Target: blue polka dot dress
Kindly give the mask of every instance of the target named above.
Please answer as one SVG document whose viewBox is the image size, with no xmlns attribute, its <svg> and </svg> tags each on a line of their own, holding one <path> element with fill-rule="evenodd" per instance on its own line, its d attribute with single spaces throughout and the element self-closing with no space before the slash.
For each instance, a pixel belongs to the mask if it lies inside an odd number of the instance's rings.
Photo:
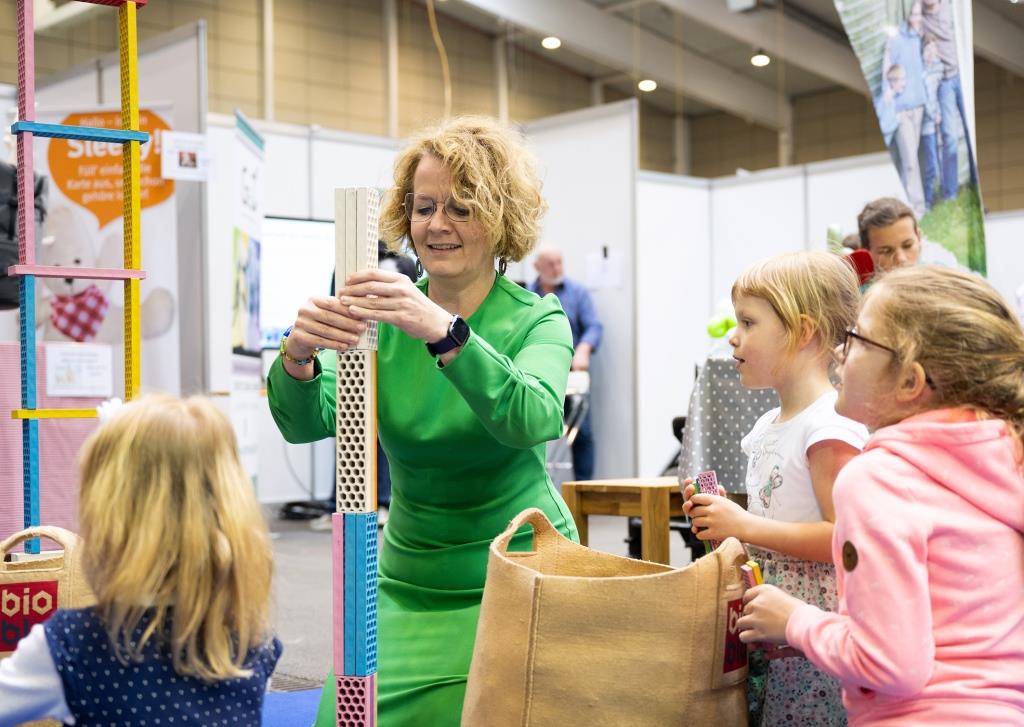
<svg viewBox="0 0 1024 727">
<path fill-rule="evenodd" d="M 133 725 L 221 725 L 231 727 L 260 724 L 263 696 L 282 649 L 278 640 L 249 652 L 246 664 L 252 676 L 207 683 L 197 678 L 180 676 L 174 671 L 170 655 L 150 641 L 145 648 L 141 662 L 124 665 L 116 658 L 105 628 L 92 608 L 59 611 L 44 625 L 45 635 L 54 664 L 63 684 L 65 699 L 78 727 Z M 146 624 L 145 618 L 135 633 L 139 636 Z"/>
</svg>

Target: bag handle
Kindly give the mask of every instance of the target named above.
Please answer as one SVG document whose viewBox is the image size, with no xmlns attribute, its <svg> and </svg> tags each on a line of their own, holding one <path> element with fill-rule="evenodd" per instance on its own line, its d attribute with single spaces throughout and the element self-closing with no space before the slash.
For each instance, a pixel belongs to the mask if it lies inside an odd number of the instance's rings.
<svg viewBox="0 0 1024 727">
<path fill-rule="evenodd" d="M 505 531 L 495 539 L 494 546 L 499 553 L 507 553 L 510 541 L 517 531 L 525 524 L 529 524 L 534 528 L 532 550 L 536 551 L 539 545 L 551 545 L 564 538 L 553 525 L 542 510 L 535 508 L 530 508 L 521 512 L 512 519 Z"/>
<path fill-rule="evenodd" d="M 0 543 L 0 570 L 4 569 L 3 560 L 7 553 L 19 544 L 28 540 L 41 537 L 48 539 L 63 547 L 65 558 L 74 551 L 78 544 L 78 536 L 71 532 L 62 528 L 51 526 L 37 526 L 20 531 L 10 536 Z"/>
</svg>

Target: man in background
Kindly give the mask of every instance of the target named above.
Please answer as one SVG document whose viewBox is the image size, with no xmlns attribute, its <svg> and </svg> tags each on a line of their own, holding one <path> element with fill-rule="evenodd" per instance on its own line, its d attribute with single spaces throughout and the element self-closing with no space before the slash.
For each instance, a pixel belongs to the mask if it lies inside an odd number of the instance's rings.
<svg viewBox="0 0 1024 727">
<path fill-rule="evenodd" d="M 572 332 L 574 351 L 571 367 L 572 371 L 589 371 L 591 356 L 599 346 L 604 328 L 599 320 L 589 291 L 581 284 L 564 276 L 562 252 L 554 248 L 545 247 L 538 250 L 534 264 L 539 277 L 528 287 L 531 291 L 542 296 L 552 293 L 557 296 L 568 318 Z M 572 446 L 574 475 L 577 480 L 588 480 L 593 478 L 595 454 L 590 411 L 588 410 Z"/>
</svg>

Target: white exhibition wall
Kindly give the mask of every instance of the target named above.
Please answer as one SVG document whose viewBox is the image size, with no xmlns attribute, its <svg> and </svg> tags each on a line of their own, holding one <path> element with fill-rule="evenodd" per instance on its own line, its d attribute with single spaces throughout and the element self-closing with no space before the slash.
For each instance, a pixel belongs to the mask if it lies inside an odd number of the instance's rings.
<svg viewBox="0 0 1024 727">
<path fill-rule="evenodd" d="M 710 187 L 708 181 L 642 171 L 638 176 L 637 195 L 637 316 L 637 419 L 638 475 L 659 476 L 679 448 L 671 429 L 672 418 L 686 414 L 694 379 L 695 365 L 703 362 L 707 347 L 706 323 L 712 312 L 711 282 L 708 273 L 711 264 Z"/>
<path fill-rule="evenodd" d="M 596 446 L 595 478 L 605 478 L 635 475 L 637 446 L 636 403 L 637 361 L 641 352 L 636 339 L 635 214 L 637 153 L 637 104 L 633 99 L 547 118 L 524 126 L 530 144 L 537 155 L 548 209 L 540 242 L 563 250 L 566 276 L 585 281 L 588 267 L 607 252 L 608 260 L 617 261 L 612 279 L 591 292 L 604 329 L 603 342 L 591 361 L 592 421 Z M 536 276 L 529 260 L 522 269 L 522 279 L 531 280 Z"/>
</svg>

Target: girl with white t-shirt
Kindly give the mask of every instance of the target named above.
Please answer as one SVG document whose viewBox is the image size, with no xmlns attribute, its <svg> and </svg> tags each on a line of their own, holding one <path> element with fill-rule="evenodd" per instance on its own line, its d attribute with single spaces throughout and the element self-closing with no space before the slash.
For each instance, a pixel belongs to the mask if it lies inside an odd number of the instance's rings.
<svg viewBox="0 0 1024 727">
<path fill-rule="evenodd" d="M 748 544 L 752 557 L 760 562 L 766 581 L 826 610 L 837 609 L 837 584 L 831 549 L 834 514 L 831 488 L 840 469 L 861 450 L 869 435 L 864 426 L 835 412 L 837 393 L 830 379 L 834 347 L 842 341 L 846 329 L 855 322 L 858 299 L 857 279 L 851 267 L 837 255 L 821 252 L 800 252 L 773 257 L 748 268 L 736 281 L 731 292 L 738 326 L 730 337 L 742 384 L 749 388 L 773 388 L 782 405 L 764 414 L 741 443 L 748 460 L 746 483 L 748 505 L 746 510 L 723 496 L 695 494 L 689 484 L 684 494 L 688 501 L 685 506 L 700 540 L 721 540 L 733 536 Z M 765 684 L 762 725 L 824 726 L 847 724 L 838 683 L 800 656 L 770 660 Z"/>
</svg>

